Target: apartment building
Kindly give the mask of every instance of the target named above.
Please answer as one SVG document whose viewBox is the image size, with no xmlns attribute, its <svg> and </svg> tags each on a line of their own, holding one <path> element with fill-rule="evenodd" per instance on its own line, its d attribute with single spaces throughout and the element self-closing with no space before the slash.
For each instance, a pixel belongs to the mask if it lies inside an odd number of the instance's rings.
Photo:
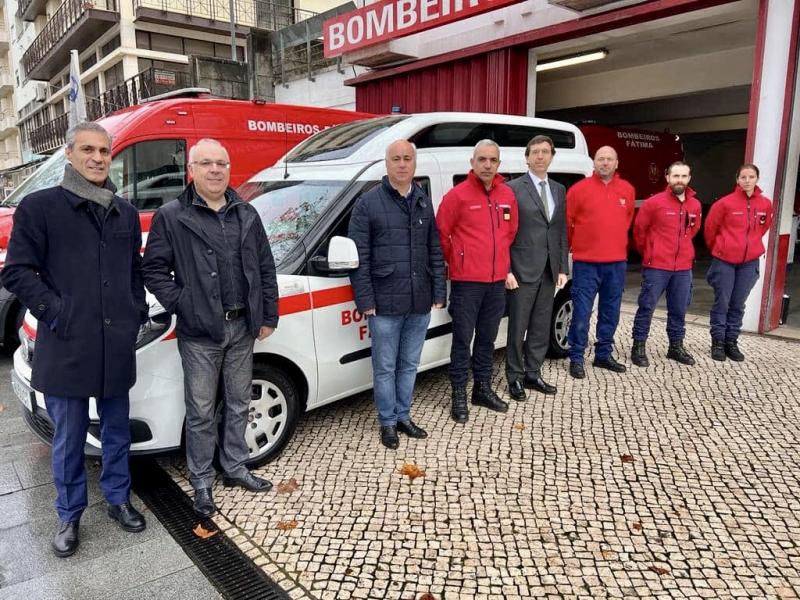
<svg viewBox="0 0 800 600">
<path fill-rule="evenodd" d="M 289 0 L 233 0 L 233 20 L 230 0 L 21 0 L 7 3 L 7 17 L 14 20 L 10 27 L 11 59 L 9 77 L 18 86 L 15 94 L 17 125 L 23 162 L 61 147 L 67 124 L 70 50 L 78 49 L 89 118 L 96 118 L 149 96 L 191 85 L 190 57 L 213 57 L 246 61 L 248 37 L 252 31 L 274 31 L 295 23 L 297 13 Z"/>
<path fill-rule="evenodd" d="M 16 125 L 16 116 L 14 100 L 15 83 L 12 72 L 13 61 L 10 54 L 10 45 L 9 18 L 6 12 L 6 4 L 4 3 L 0 13 L 0 172 L 16 167 L 20 164 L 20 155 L 19 140 Z"/>
</svg>

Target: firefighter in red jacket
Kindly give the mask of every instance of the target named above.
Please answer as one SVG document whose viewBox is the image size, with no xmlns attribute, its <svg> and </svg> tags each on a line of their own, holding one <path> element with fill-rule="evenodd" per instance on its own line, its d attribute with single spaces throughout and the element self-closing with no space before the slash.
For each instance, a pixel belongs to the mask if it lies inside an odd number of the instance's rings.
<svg viewBox="0 0 800 600">
<path fill-rule="evenodd" d="M 642 283 L 638 301 L 638 307 L 633 326 L 633 345 L 631 353 L 632 363 L 640 367 L 649 367 L 646 345 L 653 313 L 662 294 L 666 291 L 668 319 L 666 328 L 669 340 L 668 358 L 686 365 L 695 365 L 695 360 L 683 345 L 685 333 L 685 314 L 691 300 L 692 284 L 692 268 L 695 252 L 692 240 L 701 228 L 701 205 L 692 189 L 688 187 L 691 177 L 690 167 L 685 163 L 679 161 L 671 164 L 666 172 L 667 188 L 644 202 L 637 215 L 633 231 L 635 244 L 642 257 Z"/>
<path fill-rule="evenodd" d="M 494 344 L 505 308 L 505 280 L 510 268 L 510 247 L 516 235 L 518 223 L 517 205 L 514 194 L 497 172 L 500 164 L 499 146 L 492 140 L 481 140 L 476 146 L 470 163 L 472 168 L 465 181 L 457 185 L 445 195 L 438 210 L 437 220 L 444 257 L 448 265 L 451 284 L 449 304 L 453 330 L 449 372 L 452 388 L 452 418 L 459 423 L 467 422 L 466 385 L 471 363 L 474 381 L 472 403 L 500 412 L 506 412 L 509 406 L 495 394 L 491 387 L 492 365 Z M 470 357 L 470 345 L 474 335 L 475 339 Z"/>
<path fill-rule="evenodd" d="M 761 238 L 769 231 L 773 216 L 771 201 L 763 195 L 758 185 L 759 169 L 753 163 L 740 166 L 736 175 L 736 190 L 713 204 L 705 225 L 705 241 L 713 257 L 706 279 L 714 290 L 715 297 L 710 316 L 712 344 L 711 356 L 714 360 L 723 361 L 729 358 L 735 361 L 744 361 L 744 355 L 738 347 L 738 337 L 741 331 L 746 299 L 759 277 L 759 258 L 766 252 Z"/>
<path fill-rule="evenodd" d="M 573 313 L 568 335 L 570 364 L 569 371 L 573 378 L 585 378 L 584 354 L 588 339 L 589 322 L 595 298 L 599 296 L 594 366 L 619 373 L 626 371 L 626 366 L 616 361 L 612 355 L 615 331 L 618 324 L 626 271 L 628 231 L 634 214 L 635 194 L 634 187 L 617 174 L 618 160 L 616 150 L 604 145 L 594 155 L 594 174 L 573 185 L 567 192 L 567 234 L 573 257 L 571 297 L 573 304 Z"/>
</svg>

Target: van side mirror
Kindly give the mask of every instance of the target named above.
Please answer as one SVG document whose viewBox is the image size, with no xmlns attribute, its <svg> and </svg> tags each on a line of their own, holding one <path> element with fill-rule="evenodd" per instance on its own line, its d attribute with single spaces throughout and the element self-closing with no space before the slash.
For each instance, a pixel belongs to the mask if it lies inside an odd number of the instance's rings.
<svg viewBox="0 0 800 600">
<path fill-rule="evenodd" d="M 327 258 L 322 256 L 315 256 L 309 261 L 313 269 L 321 273 L 340 274 L 344 275 L 348 272 L 358 268 L 359 264 L 358 252 L 354 241 L 346 237 L 340 236 L 333 236 L 328 243 L 328 249 Z"/>
</svg>

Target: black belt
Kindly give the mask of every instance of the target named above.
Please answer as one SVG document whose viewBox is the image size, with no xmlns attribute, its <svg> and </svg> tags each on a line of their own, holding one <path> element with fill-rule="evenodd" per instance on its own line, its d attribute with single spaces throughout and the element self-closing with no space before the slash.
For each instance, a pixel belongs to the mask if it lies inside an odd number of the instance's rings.
<svg viewBox="0 0 800 600">
<path fill-rule="evenodd" d="M 226 310 L 224 312 L 224 319 L 227 321 L 231 321 L 246 315 L 245 314 L 245 308 L 236 308 L 238 309 Z"/>
</svg>

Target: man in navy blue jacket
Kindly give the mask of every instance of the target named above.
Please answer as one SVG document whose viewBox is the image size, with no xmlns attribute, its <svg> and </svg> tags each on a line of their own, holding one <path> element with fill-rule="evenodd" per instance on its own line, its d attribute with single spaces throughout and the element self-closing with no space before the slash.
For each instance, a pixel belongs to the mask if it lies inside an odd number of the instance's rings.
<svg viewBox="0 0 800 600">
<path fill-rule="evenodd" d="M 359 266 L 351 277 L 357 309 L 367 318 L 372 341 L 373 393 L 378 413 L 381 443 L 388 448 L 395 449 L 399 446 L 398 431 L 414 438 L 426 438 L 427 433 L 412 422 L 410 415 L 414 384 L 432 308 L 444 308 L 446 296 L 443 256 L 431 201 L 413 180 L 416 167 L 416 149 L 409 141 L 399 140 L 389 145 L 386 151 L 386 175 L 379 184 L 361 196 L 354 207 L 349 226 L 349 237 L 355 241 L 359 255 Z"/>
<path fill-rule="evenodd" d="M 129 503 L 130 479 L 128 460 L 130 441 L 129 416 L 129 391 L 136 379 L 135 344 L 140 326 L 148 317 L 141 267 L 141 233 L 137 209 L 117 195 L 107 175 L 111 161 L 111 139 L 105 129 L 94 123 L 81 123 L 67 133 L 67 161 L 62 184 L 27 195 L 16 210 L 2 282 L 39 321 L 32 371 L 32 387 L 45 395 L 46 409 L 54 425 L 52 464 L 57 497 L 55 502 L 60 523 L 52 544 L 55 555 L 66 558 L 77 550 L 79 520 L 88 503 L 84 451 L 89 423 L 89 398 L 94 397 L 99 418 L 103 468 L 99 483 L 108 504 L 108 513 L 125 531 L 138 532 L 146 528 L 143 516 Z"/>
</svg>

